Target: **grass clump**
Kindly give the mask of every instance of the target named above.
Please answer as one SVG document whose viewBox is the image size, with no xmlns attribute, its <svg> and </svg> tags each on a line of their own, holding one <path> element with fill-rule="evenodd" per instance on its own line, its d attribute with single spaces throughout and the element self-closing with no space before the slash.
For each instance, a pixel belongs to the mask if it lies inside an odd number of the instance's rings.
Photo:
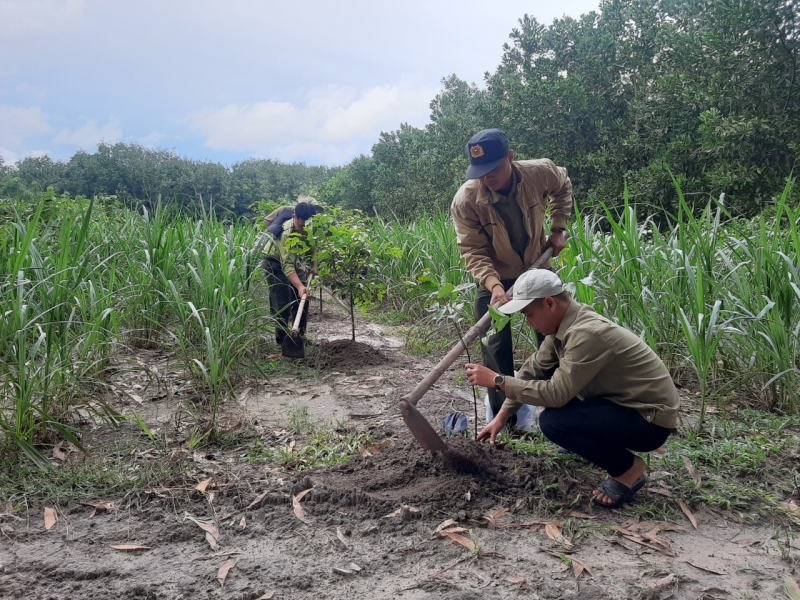
<svg viewBox="0 0 800 600">
<path fill-rule="evenodd" d="M 341 424 L 314 425 L 309 416 L 307 406 L 291 407 L 288 420 L 292 435 L 289 442 L 278 440 L 271 445 L 267 439 L 256 439 L 252 448 L 248 453 L 248 459 L 253 462 L 266 462 L 280 466 L 289 470 L 298 471 L 339 466 L 343 465 L 360 454 L 361 449 L 367 449 L 373 445 L 373 439 L 370 433 L 361 431 L 354 427 Z"/>
<path fill-rule="evenodd" d="M 7 457 L 0 466 L 0 497 L 12 505 L 38 504 L 42 502 L 61 503 L 126 497 L 130 493 L 152 488 L 167 487 L 186 480 L 192 463 L 187 456 L 176 458 L 168 453 L 139 453 L 142 444 L 126 441 L 112 444 L 103 448 L 102 452 L 77 453 L 63 464 L 53 466 L 45 471 L 30 463 L 17 463 Z"/>
</svg>

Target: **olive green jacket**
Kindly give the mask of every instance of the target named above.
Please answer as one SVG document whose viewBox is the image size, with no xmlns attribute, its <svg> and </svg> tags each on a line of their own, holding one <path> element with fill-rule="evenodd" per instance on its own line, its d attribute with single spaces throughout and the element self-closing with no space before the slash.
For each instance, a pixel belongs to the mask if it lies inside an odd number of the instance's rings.
<svg viewBox="0 0 800 600">
<path fill-rule="evenodd" d="M 506 227 L 497 210 L 492 205 L 498 196 L 476 180 L 469 180 L 463 184 L 454 197 L 451 209 L 458 240 L 458 246 L 468 271 L 480 285 L 489 291 L 502 280 L 513 280 L 526 271 L 543 252 L 547 237 L 544 230 L 545 213 L 549 203 L 552 227 L 565 228 L 572 211 L 572 185 L 565 168 L 556 166 L 550 159 L 537 159 L 512 162 L 519 181 L 516 192 L 517 201 L 522 211 L 529 242 L 522 258 L 513 250 Z"/>
<path fill-rule="evenodd" d="M 272 234 L 267 234 L 267 239 L 262 252 L 263 258 L 272 258 L 280 261 L 283 272 L 287 277 L 292 274 L 297 272 L 298 256 L 287 249 L 286 244 L 286 240 L 291 234 L 296 233 L 294 226 L 293 219 L 289 219 L 283 225 L 283 232 L 280 239 L 276 239 Z"/>
<path fill-rule="evenodd" d="M 667 368 L 651 348 L 635 334 L 596 313 L 592 307 L 572 300 L 557 332 L 546 337 L 537 352 L 526 360 L 515 377 L 506 377 L 505 386 L 506 399 L 502 407 L 513 414 L 524 404 L 555 408 L 562 407 L 573 399 L 604 398 L 620 405 L 636 409 L 649 422 L 671 429 L 676 426 L 679 401 L 679 396 Z"/>
</svg>

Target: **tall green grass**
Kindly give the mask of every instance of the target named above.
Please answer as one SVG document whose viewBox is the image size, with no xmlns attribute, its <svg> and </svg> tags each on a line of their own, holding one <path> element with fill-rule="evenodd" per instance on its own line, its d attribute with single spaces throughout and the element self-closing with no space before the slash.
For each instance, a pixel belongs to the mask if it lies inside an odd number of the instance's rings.
<svg viewBox="0 0 800 600">
<path fill-rule="evenodd" d="M 225 400 L 247 361 L 257 350 L 265 322 L 263 308 L 252 283 L 257 257 L 251 252 L 256 234 L 250 226 L 225 224 L 213 218 L 197 221 L 160 206 L 137 213 L 103 202 L 45 194 L 34 204 L 19 202 L 0 205 L 0 212 L 7 216 L 0 226 L 0 453 L 17 450 L 45 469 L 48 464 L 39 445 L 66 438 L 79 446 L 73 425 L 76 410 L 115 422 L 119 417 L 99 399 L 97 384 L 103 384 L 109 360 L 120 353 L 135 354 L 138 347 L 160 345 L 177 352 L 206 403 L 209 427 L 214 428 L 219 404 Z"/>
</svg>

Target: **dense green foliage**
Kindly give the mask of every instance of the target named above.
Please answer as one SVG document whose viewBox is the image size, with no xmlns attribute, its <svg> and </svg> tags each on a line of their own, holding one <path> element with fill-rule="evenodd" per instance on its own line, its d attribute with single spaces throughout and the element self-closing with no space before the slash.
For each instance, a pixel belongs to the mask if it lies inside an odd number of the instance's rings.
<svg viewBox="0 0 800 600">
<path fill-rule="evenodd" d="M 547 157 L 568 168 L 581 208 L 595 211 L 603 204 L 618 208 L 626 180 L 631 201 L 656 214 L 677 212 L 679 204 L 668 169 L 679 175 L 689 205 L 703 207 L 709 198 L 726 192 L 729 209 L 737 214 L 754 215 L 780 191 L 797 165 L 800 147 L 800 2 L 794 0 L 608 0 L 596 11 L 576 19 L 565 17 L 547 27 L 526 15 L 505 47 L 501 64 L 487 77 L 485 90 L 452 76 L 443 80 L 443 89 L 431 104 L 431 123 L 422 130 L 404 125 L 396 131 L 382 134 L 370 159 L 361 157 L 327 183 L 320 196 L 327 201 L 365 209 L 372 207 L 382 216 L 394 214 L 408 220 L 437 207 L 446 208 L 464 177 L 466 165 L 463 149 L 470 136 L 481 128 L 500 127 L 508 133 L 512 149 L 522 158 Z"/>
<path fill-rule="evenodd" d="M 0 197 L 32 199 L 47 189 L 87 197 L 98 195 L 114 196 L 132 208 L 142 204 L 152 208 L 159 201 L 176 204 L 196 214 L 213 206 L 219 214 L 244 214 L 253 203 L 260 201 L 293 202 L 297 195 L 312 190 L 328 179 L 337 169 L 299 164 L 287 164 L 272 160 L 250 159 L 239 162 L 228 168 L 220 164 L 183 158 L 171 151 L 147 149 L 139 145 L 119 143 L 112 145 L 101 143 L 96 153 L 77 152 L 68 162 L 54 161 L 47 156 L 25 158 L 12 167 L 4 165 L 0 158 Z"/>
</svg>

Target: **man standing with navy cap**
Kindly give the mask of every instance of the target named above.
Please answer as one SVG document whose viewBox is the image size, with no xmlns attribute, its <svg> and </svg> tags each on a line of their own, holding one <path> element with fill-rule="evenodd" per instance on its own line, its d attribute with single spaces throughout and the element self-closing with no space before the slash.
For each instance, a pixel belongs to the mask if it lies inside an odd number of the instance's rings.
<svg viewBox="0 0 800 600">
<path fill-rule="evenodd" d="M 505 133 L 498 129 L 487 129 L 477 133 L 467 142 L 466 151 L 470 164 L 466 174 L 467 180 L 456 193 L 451 206 L 460 252 L 466 263 L 467 270 L 475 278 L 478 288 L 475 304 L 475 319 L 481 319 L 490 305 L 495 306 L 507 302 L 506 292 L 520 275 L 527 270 L 548 247 L 552 248 L 554 257 L 566 246 L 566 226 L 572 211 L 572 185 L 565 169 L 557 166 L 549 159 L 515 161 Z M 514 361 L 511 328 L 507 328 L 488 339 L 488 345 L 482 346 L 483 364 L 499 374 L 514 376 Z M 495 416 L 503 405 L 505 394 L 500 388 L 489 389 L 489 402 Z M 545 231 L 545 220 L 549 204 L 549 237 Z"/>
</svg>

